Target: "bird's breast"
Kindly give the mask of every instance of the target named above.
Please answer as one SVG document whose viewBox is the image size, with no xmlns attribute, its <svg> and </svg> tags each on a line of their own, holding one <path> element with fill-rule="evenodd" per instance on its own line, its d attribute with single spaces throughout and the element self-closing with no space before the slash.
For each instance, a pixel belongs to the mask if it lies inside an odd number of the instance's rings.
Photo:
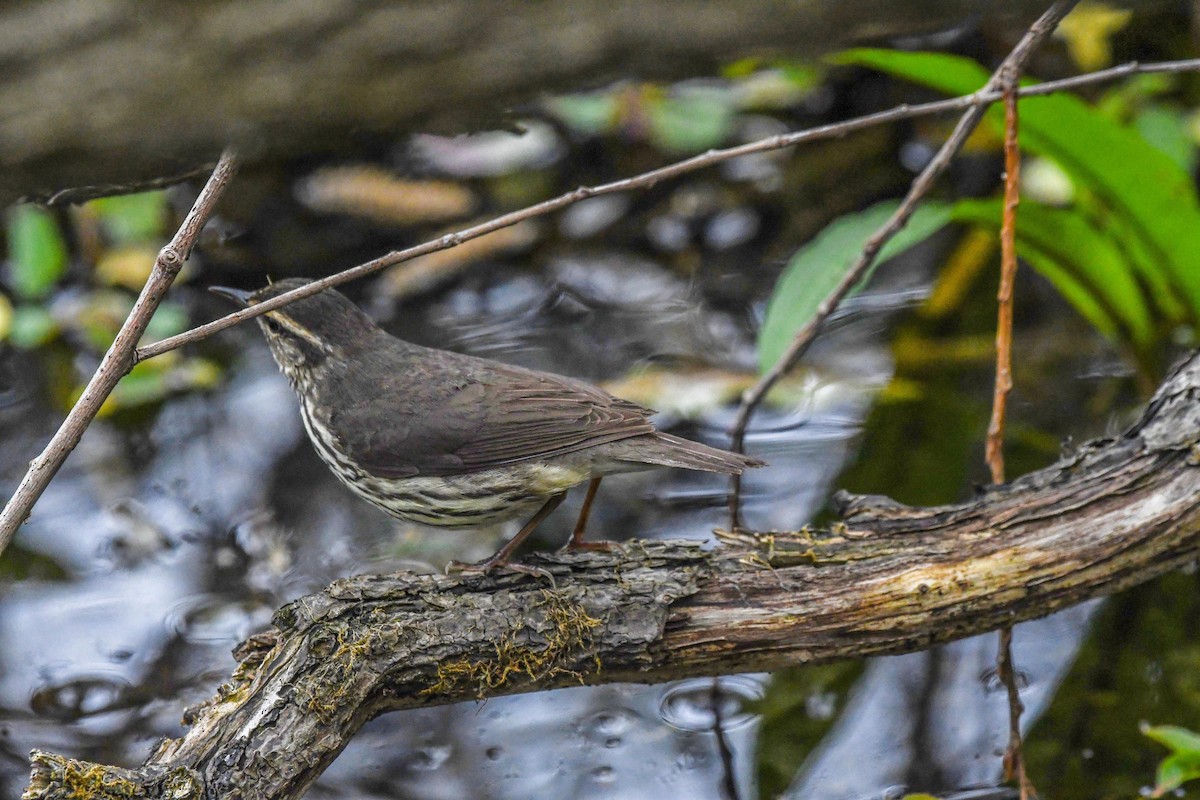
<svg viewBox="0 0 1200 800">
<path fill-rule="evenodd" d="M 300 408 L 304 427 L 318 455 L 347 487 L 391 516 L 439 527 L 471 527 L 502 522 L 534 511 L 548 499 L 588 479 L 590 471 L 585 461 L 526 462 L 458 475 L 387 478 L 371 474 L 360 467 L 348 454 L 325 412 L 329 405 L 301 394 Z"/>
</svg>

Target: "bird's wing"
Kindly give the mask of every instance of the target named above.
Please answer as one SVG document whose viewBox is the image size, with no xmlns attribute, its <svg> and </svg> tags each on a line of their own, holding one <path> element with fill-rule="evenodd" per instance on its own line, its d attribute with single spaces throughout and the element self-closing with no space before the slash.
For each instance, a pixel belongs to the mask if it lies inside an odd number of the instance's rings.
<svg viewBox="0 0 1200 800">
<path fill-rule="evenodd" d="M 565 454 L 596 445 L 653 432 L 650 409 L 613 396 L 591 384 L 555 375 L 452 354 L 430 375 L 391 376 L 372 389 L 356 393 L 365 401 L 335 411 L 334 427 L 351 457 L 367 472 L 382 477 L 441 476 L 459 474 Z M 356 424 L 358 420 L 365 422 L 368 414 L 375 424 Z"/>
</svg>

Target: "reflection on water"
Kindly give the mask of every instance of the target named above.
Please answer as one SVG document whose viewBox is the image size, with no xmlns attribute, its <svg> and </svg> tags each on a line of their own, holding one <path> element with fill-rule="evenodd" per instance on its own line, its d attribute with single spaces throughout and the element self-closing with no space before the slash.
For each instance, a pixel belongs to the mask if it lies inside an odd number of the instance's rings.
<svg viewBox="0 0 1200 800">
<path fill-rule="evenodd" d="M 348 493 L 313 455 L 299 425 L 293 397 L 254 329 L 227 334 L 244 348 L 221 388 L 209 394 L 176 397 L 143 422 L 100 421 L 88 433 L 19 536 L 21 552 L 51 561 L 58 571 L 8 584 L 0 595 L 0 786 L 11 795 L 24 785 L 27 750 L 37 746 L 109 763 L 136 765 L 160 736 L 180 736 L 182 709 L 206 699 L 231 670 L 230 648 L 266 625 L 277 606 L 344 574 L 438 568 L 448 560 L 483 558 L 513 529 L 447 533 L 393 521 Z M 766 676 L 730 676 L 664 685 L 576 688 L 388 715 L 369 724 L 312 790 L 312 796 L 443 798 L 723 797 L 731 779 L 740 799 L 755 796 L 756 703 L 764 691 Z M 597 379 L 620 378 L 627 364 L 650 365 L 620 383 L 638 401 L 668 400 L 659 424 L 719 446 L 731 421 L 740 365 L 754 357 L 744 325 L 697 296 L 695 287 L 645 263 L 607 256 L 566 260 L 539 280 L 521 275 L 451 288 L 439 300 L 392 323 L 421 331 L 428 342 Z M 986 636 L 929 653 L 874 661 L 844 708 L 830 692 L 811 694 L 801 708 L 812 719 L 838 721 L 788 791 L 795 798 L 866 798 L 910 788 L 996 786 L 1004 700 L 989 676 L 995 643 Z M 850 455 L 876 393 L 892 376 L 883 315 L 921 295 L 903 283 L 895 290 L 864 299 L 842 316 L 815 353 L 813 370 L 790 378 L 754 422 L 748 448 L 772 464 L 747 476 L 746 520 L 757 529 L 794 529 L 812 520 Z M 706 537 L 724 522 L 727 482 L 718 475 L 664 471 L 608 478 L 593 513 L 593 536 Z M 1048 701 L 1085 630 L 1086 607 L 1019 629 L 1016 646 L 1032 716 Z M 3 452 L 13 477 L 36 432 L 52 424 L 33 373 L 24 372 L 12 388 Z M 538 533 L 543 547 L 563 542 L 581 498 L 573 495 Z M 677 375 L 656 365 L 686 357 L 708 370 Z"/>
<path fill-rule="evenodd" d="M 534 797 L 622 798 L 719 797 L 723 766 L 712 731 L 712 681 L 704 680 L 702 690 L 686 700 L 672 687 L 612 686 L 568 689 L 384 716 L 367 726 L 313 788 L 315 797 L 351 791 L 357 797 L 479 798 L 499 800 Z M 754 717 L 740 712 L 744 692 L 758 695 L 762 678 L 738 678 L 737 689 L 723 683 L 717 701 L 735 723 L 724 734 L 737 766 L 740 797 L 750 797 L 752 752 L 756 728 Z M 669 707 L 681 703 L 694 704 L 681 721 Z"/>
<path fill-rule="evenodd" d="M 342 575 L 441 567 L 450 559 L 481 560 L 516 528 L 445 533 L 394 521 L 350 494 L 316 458 L 303 435 L 294 399 L 253 327 L 226 331 L 211 348 L 229 361 L 225 382 L 212 392 L 171 397 L 153 412 L 109 418 L 92 425 L 0 566 L 0 795 L 17 796 L 28 775 L 27 752 L 35 747 L 128 767 L 140 763 L 160 736 L 180 736 L 183 709 L 209 698 L 231 670 L 233 645 L 268 626 L 273 609 Z M 993 677 L 994 636 L 871 663 L 853 690 L 816 684 L 788 699 L 762 675 L 735 675 L 656 686 L 581 687 L 386 715 L 368 724 L 312 789 L 311 797 L 420 798 L 719 798 L 756 796 L 758 738 L 773 702 L 803 724 L 773 727 L 801 739 L 777 789 L 795 799 L 901 798 L 907 791 L 948 791 L 957 798 L 997 797 L 1004 706 Z M 721 446 L 755 362 L 752 332 L 784 252 L 769 249 L 783 218 L 815 224 L 893 183 L 892 167 L 861 137 L 836 159 L 815 148 L 799 166 L 780 153 L 742 159 L 705 178 L 666 186 L 646 197 L 600 196 L 558 217 L 559 235 L 527 264 L 484 259 L 414 302 L 385 278 L 349 289 L 391 330 L 414 341 L 611 383 L 618 393 L 660 410 L 660 427 Z M 875 479 L 860 481 L 908 502 L 946 502 L 963 496 L 979 466 L 989 376 L 985 368 L 952 375 L 943 383 L 894 380 L 889 325 L 923 298 L 933 243 L 876 275 L 875 289 L 842 307 L 799 370 L 770 395 L 747 438 L 748 449 L 771 464 L 745 476 L 744 520 L 754 529 L 795 529 L 811 521 L 860 447 L 860 434 L 885 385 L 888 415 L 878 415 L 858 467 Z M 1113 352 L 1061 319 L 1073 319 L 1059 306 L 1038 339 L 1082 378 L 1064 390 L 1052 369 L 1031 382 L 1018 375 L 1011 474 L 1052 459 L 1034 425 L 1059 433 L 1090 434 L 1111 403 L 1085 405 L 1092 383 L 1112 378 Z M 727 480 L 710 474 L 663 471 L 607 477 L 592 515 L 593 537 L 706 537 L 725 522 Z M 0 355 L 0 473 L 9 489 L 55 427 L 49 359 L 5 349 Z M 1031 720 L 1050 702 L 1087 629 L 1090 605 L 1017 629 L 1016 646 Z M 509 136 L 420 140 L 420 159 L 487 177 L 496 163 L 542 167 L 571 157 L 558 134 L 543 126 L 528 141 Z M 335 225 L 306 232 L 315 253 L 298 268 L 311 276 L 354 258 L 319 250 L 343 236 Z M 583 497 L 576 491 L 538 532 L 538 547 L 563 543 Z M 802 208 L 773 207 L 765 197 L 789 183 Z M 742 124 L 771 132 L 778 120 L 748 115 Z"/>
<path fill-rule="evenodd" d="M 872 660 L 834 726 L 786 793 L 788 800 L 824 798 L 878 798 L 881 785 L 920 792 L 973 787 L 984 793 L 952 793 L 951 797 L 1008 797 L 1007 790 L 994 794 L 1002 774 L 1001 760 L 1008 738 L 1007 692 L 995 676 L 996 636 L 984 634 L 923 652 Z M 1098 602 L 1093 601 L 1017 627 L 1012 654 L 1023 678 L 1018 682 L 1026 712 L 1023 721 L 1026 732 L 1048 705 L 1082 641 Z M 864 751 L 874 756 L 864 761 Z"/>
<path fill-rule="evenodd" d="M 181 710 L 207 697 L 231 669 L 230 648 L 267 624 L 273 608 L 338 576 L 486 555 L 509 530 L 448 533 L 395 522 L 346 492 L 312 454 L 298 422 L 294 398 L 252 328 L 230 334 L 245 347 L 224 385 L 210 394 L 175 397 L 144 423 L 100 421 L 89 431 L 18 537 L 21 549 L 51 558 L 65 573 L 57 580 L 24 579 L 0 594 L 0 704 L 3 709 L 4 790 L 15 793 L 25 779 L 24 753 L 36 746 L 117 764 L 135 765 L 156 737 L 181 735 Z M 741 797 L 752 797 L 755 718 L 743 704 L 762 695 L 763 676 L 730 676 L 717 685 L 707 679 L 657 687 L 621 686 L 573 689 L 389 715 L 368 725 L 312 792 L 322 794 L 418 797 L 720 797 L 724 763 L 712 728 L 719 717 Z M 687 283 L 655 267 L 614 256 L 564 261 L 539 283 L 527 277 L 453 289 L 425 310 L 426 322 L 405 319 L 451 347 L 597 379 L 619 377 L 627 365 L 685 357 L 727 369 L 752 358 L 751 341 L 729 314 L 708 309 Z M 869 406 L 870 395 L 890 377 L 880 343 L 859 345 L 876 352 L 841 374 L 829 367 L 797 382 L 760 417 L 748 443 L 774 465 L 747 479 L 747 519 L 756 527 L 797 527 L 820 507 Z M 724 522 L 727 482 L 721 476 L 667 471 L 610 478 L 593 515 L 592 535 L 603 538 L 627 535 L 704 537 Z M 722 445 L 733 407 L 710 401 L 660 421 L 692 437 Z M 556 513 L 539 534 L 545 546 L 564 540 L 574 508 Z M 33 399 L 21 406 L 21 426 L 46 428 L 54 417 Z M 12 476 L 24 454 L 11 439 L 5 450 Z M 15 393 L 37 396 L 31 376 Z"/>
</svg>

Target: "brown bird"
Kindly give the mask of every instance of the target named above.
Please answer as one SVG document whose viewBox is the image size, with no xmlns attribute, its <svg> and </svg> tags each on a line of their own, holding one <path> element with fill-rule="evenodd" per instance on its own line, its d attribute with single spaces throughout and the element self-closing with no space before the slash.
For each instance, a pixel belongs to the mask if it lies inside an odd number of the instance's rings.
<svg viewBox="0 0 1200 800">
<path fill-rule="evenodd" d="M 501 565 L 516 571 L 542 573 L 536 569 L 508 562 L 516 548 L 559 505 L 570 487 L 590 482 L 568 549 L 609 546 L 583 541 L 589 510 L 603 475 L 669 467 L 735 475 L 764 462 L 660 432 L 650 422 L 652 411 L 580 380 L 404 342 L 384 331 L 342 294 L 330 289 L 257 317 L 275 359 L 298 396 L 304 425 L 319 456 L 348 488 L 394 517 L 440 527 L 478 526 L 533 514 L 517 535 L 490 558 L 472 567 L 485 572 Z M 307 281 L 288 278 L 251 293 L 217 286 L 211 290 L 248 306 L 304 285 Z"/>
</svg>

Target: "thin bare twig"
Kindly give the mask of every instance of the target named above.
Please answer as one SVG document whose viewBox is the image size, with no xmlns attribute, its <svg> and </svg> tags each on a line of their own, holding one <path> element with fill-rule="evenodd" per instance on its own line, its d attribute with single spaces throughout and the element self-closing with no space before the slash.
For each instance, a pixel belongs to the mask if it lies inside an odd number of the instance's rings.
<svg viewBox="0 0 1200 800">
<path fill-rule="evenodd" d="M 197 238 L 222 192 L 236 171 L 237 159 L 232 150 L 226 150 L 221 156 L 209 179 L 173 238 L 160 251 L 150 274 L 136 302 L 84 391 L 42 453 L 32 461 L 18 488 L 0 513 L 0 554 L 5 549 L 29 513 L 120 379 L 130 371 L 136 362 L 135 353 L 137 343 L 158 306 L 191 252 Z"/>
<path fill-rule="evenodd" d="M 1016 672 L 1012 655 L 1013 627 L 1005 626 L 999 630 L 999 642 L 997 656 L 997 676 L 1006 689 L 1009 712 L 1009 739 L 1003 759 L 1005 781 L 1017 777 L 1020 800 L 1030 800 L 1037 797 L 1036 791 L 1026 772 L 1020 729 L 1020 718 L 1025 708 L 1020 698 Z"/>
<path fill-rule="evenodd" d="M 998 317 L 996 335 L 996 364 L 992 411 L 987 434 L 985 451 L 992 482 L 997 485 L 1005 482 L 1005 466 L 1003 452 L 1003 444 L 1008 396 L 1012 388 L 1011 366 L 1012 362 L 1013 295 L 1017 266 L 1016 243 L 1016 214 L 1019 201 L 1019 175 L 1020 163 L 1017 136 L 1018 131 L 1017 100 L 1014 92 L 1006 94 L 1004 103 L 1005 113 L 1004 155 L 1005 167 L 1003 212 L 1000 234 L 1001 256 L 1001 273 L 997 296 L 998 304 Z"/>
<path fill-rule="evenodd" d="M 813 317 L 799 330 L 783 355 L 744 395 L 731 434 L 731 450 L 743 453 L 746 428 L 752 415 L 767 393 L 784 374 L 794 366 L 808 349 L 823 323 L 849 293 L 861 280 L 883 246 L 902 229 L 939 176 L 944 172 L 986 112 L 987 106 L 974 104 L 962 116 L 948 139 L 912 183 L 909 191 L 895 212 L 866 242 L 860 255 L 831 293 L 822 301 Z M 1078 0 L 1058 0 L 1032 25 L 984 86 L 980 93 L 992 93 L 1002 90 L 1006 75 L 1019 72 L 1038 44 L 1049 36 Z M 740 528 L 741 476 L 733 476 L 729 504 L 731 531 Z"/>
<path fill-rule="evenodd" d="M 135 360 L 141 361 L 207 338 L 234 325 L 333 287 L 432 252 L 441 251 L 523 221 L 548 214 L 590 197 L 648 188 L 660 182 L 742 156 L 768 152 L 815 141 L 843 136 L 882 124 L 971 108 L 983 108 L 1002 99 L 1003 93 L 996 89 L 986 87 L 975 93 L 917 105 L 904 104 L 887 110 L 844 121 L 771 137 L 734 147 L 715 150 L 626 179 L 592 187 L 581 187 L 562 195 L 412 247 L 387 253 L 377 258 L 184 332 L 138 349 Z M 1141 64 L 1132 62 L 1105 70 L 1020 88 L 1020 97 L 1046 95 L 1139 74 L 1156 73 L 1176 73 L 1200 71 L 1200 59 Z"/>
<path fill-rule="evenodd" d="M 992 412 L 986 439 L 986 458 L 993 484 L 1002 484 L 1006 478 L 1003 445 L 1008 397 L 1012 387 L 1013 296 L 1017 265 L 1016 240 L 1016 218 L 1019 201 L 1020 156 L 1018 142 L 1018 105 L 1015 90 L 1019 76 L 1014 72 L 1008 79 L 1004 100 L 1005 118 L 1004 151 L 1005 170 L 1003 216 L 1000 235 L 1001 251 L 1001 273 L 998 292 L 998 316 L 996 338 L 996 365 Z M 997 674 L 1006 689 L 1009 715 L 1009 739 L 1004 758 L 1005 779 L 1017 778 L 1021 800 L 1029 800 L 1037 795 L 1026 771 L 1020 729 L 1020 719 L 1024 709 L 1021 701 L 1012 654 L 1013 628 L 1008 625 L 1000 630 L 997 657 Z"/>
</svg>

